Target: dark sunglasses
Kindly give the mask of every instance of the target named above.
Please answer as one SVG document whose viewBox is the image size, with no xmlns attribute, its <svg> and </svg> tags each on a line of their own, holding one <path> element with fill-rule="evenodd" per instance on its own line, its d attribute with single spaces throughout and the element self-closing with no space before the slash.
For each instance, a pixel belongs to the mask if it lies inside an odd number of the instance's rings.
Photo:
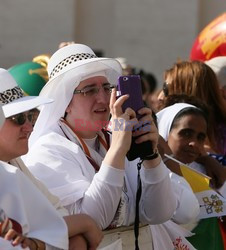
<svg viewBox="0 0 226 250">
<path fill-rule="evenodd" d="M 169 90 L 168 85 L 165 81 L 163 84 L 162 90 L 166 98 L 169 94 Z"/>
<path fill-rule="evenodd" d="M 33 109 L 27 112 L 21 113 L 20 113 L 16 115 L 12 116 L 8 118 L 7 119 L 7 120 L 11 120 L 13 122 L 17 125 L 21 126 L 24 125 L 27 120 L 34 125 L 37 119 L 39 114 L 39 110 L 37 109 Z"/>
</svg>

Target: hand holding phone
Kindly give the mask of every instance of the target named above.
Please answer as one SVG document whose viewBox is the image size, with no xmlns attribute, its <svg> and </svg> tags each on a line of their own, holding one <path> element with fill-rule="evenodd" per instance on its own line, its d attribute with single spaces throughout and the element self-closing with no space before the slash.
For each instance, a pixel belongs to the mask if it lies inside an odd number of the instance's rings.
<svg viewBox="0 0 226 250">
<path fill-rule="evenodd" d="M 118 94 L 119 96 L 127 94 L 129 94 L 129 98 L 123 103 L 122 108 L 123 112 L 125 112 L 126 108 L 131 107 L 136 113 L 138 121 L 142 117 L 136 112 L 143 107 L 145 107 L 144 103 L 142 99 L 142 92 L 140 76 L 138 75 L 130 75 L 128 76 L 120 76 L 118 80 L 118 84 L 117 88 Z M 131 161 L 139 157 L 143 159 L 147 156 L 153 154 L 152 144 L 151 141 L 146 141 L 139 144 L 135 143 L 135 140 L 139 137 L 133 137 L 130 149 L 127 154 L 127 157 L 129 161 Z M 137 129 L 142 129 L 139 125 Z M 141 126 L 145 125 L 142 122 Z"/>
</svg>

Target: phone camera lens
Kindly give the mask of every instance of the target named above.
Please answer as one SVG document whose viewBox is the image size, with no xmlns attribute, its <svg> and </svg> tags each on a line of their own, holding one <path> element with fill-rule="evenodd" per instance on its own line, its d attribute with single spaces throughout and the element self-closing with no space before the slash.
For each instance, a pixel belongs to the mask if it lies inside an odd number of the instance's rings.
<svg viewBox="0 0 226 250">
<path fill-rule="evenodd" d="M 123 77 L 123 81 L 127 81 L 128 79 L 128 77 Z"/>
</svg>

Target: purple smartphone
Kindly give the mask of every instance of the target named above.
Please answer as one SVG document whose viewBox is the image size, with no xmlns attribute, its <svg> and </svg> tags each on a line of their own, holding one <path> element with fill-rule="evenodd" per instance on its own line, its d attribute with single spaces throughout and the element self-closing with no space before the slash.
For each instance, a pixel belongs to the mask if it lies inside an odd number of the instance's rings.
<svg viewBox="0 0 226 250">
<path fill-rule="evenodd" d="M 145 106 L 143 101 L 142 98 L 142 92 L 140 76 L 138 75 L 130 75 L 128 76 L 120 76 L 118 80 L 117 93 L 118 91 L 117 96 L 126 95 L 124 94 L 129 94 L 129 98 L 123 103 L 122 108 L 124 112 L 128 107 L 129 107 L 133 109 L 136 113 L 138 121 L 142 117 L 136 112 L 140 109 Z M 136 138 L 133 137 L 132 140 L 131 147 L 127 155 L 128 160 L 132 161 L 133 160 L 139 157 L 139 158 L 143 159 L 148 155 L 153 154 L 152 145 L 150 141 L 146 141 L 140 144 L 136 144 L 135 141 Z"/>
<path fill-rule="evenodd" d="M 143 101 L 142 98 L 142 92 L 140 76 L 138 75 L 131 75 L 127 76 L 120 76 L 118 80 L 118 84 L 117 88 L 118 94 L 119 96 L 127 94 L 129 94 L 129 98 L 126 100 L 122 106 L 123 111 L 124 111 L 129 107 L 133 109 L 136 113 L 140 109 L 145 106 Z M 141 117 L 137 114 L 137 118 L 139 119 Z"/>
</svg>

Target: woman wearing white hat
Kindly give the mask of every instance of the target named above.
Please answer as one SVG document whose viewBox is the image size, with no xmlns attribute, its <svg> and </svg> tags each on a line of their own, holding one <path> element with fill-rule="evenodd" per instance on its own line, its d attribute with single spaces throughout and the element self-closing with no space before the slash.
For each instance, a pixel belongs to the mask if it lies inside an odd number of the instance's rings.
<svg viewBox="0 0 226 250">
<path fill-rule="evenodd" d="M 1 179 L 0 184 L 0 201 L 1 207 L 7 214 L 10 218 L 15 220 L 21 225 L 22 233 L 31 239 L 30 244 L 31 250 L 37 244 L 41 244 L 46 243 L 47 249 L 50 249 L 54 247 L 58 248 L 67 249 L 68 242 L 66 225 L 57 212 L 49 202 L 33 184 L 23 174 L 20 170 L 8 164 L 7 162 L 16 157 L 26 153 L 28 149 L 28 138 L 32 130 L 33 120 L 36 113 L 33 109 L 40 105 L 50 102 L 51 100 L 41 97 L 23 97 L 23 93 L 16 83 L 7 71 L 3 69 L 0 69 L 0 97 L 1 103 L 5 117 L 6 118 L 0 130 L 0 175 Z M 24 124 L 24 126 L 19 126 L 16 124 Z M 54 231 L 55 237 L 51 237 Z"/>
<path fill-rule="evenodd" d="M 212 186 L 217 190 L 217 184 L 224 185 L 218 190 L 225 198 L 225 189 L 226 171 L 216 160 L 206 154 L 204 150 L 204 143 L 207 136 L 208 124 L 208 119 L 205 113 L 197 107 L 187 103 L 176 103 L 163 109 L 157 113 L 157 116 L 159 132 L 164 139 L 168 144 L 174 156 L 174 158 L 205 174 L 209 174 L 211 169 L 217 177 L 212 178 Z M 219 213 L 212 213 L 215 217 L 211 217 L 200 220 L 196 219 L 191 226 L 195 227 L 193 236 L 187 239 L 193 244 L 196 249 L 224 249 L 223 243 L 226 236 L 223 229 L 220 233 L 219 225 L 222 221 L 218 223 L 218 219 Z M 204 199 L 202 200 L 211 198 L 206 194 Z M 202 202 L 199 207 L 204 207 Z M 208 236 L 208 241 L 206 240 Z"/>
<path fill-rule="evenodd" d="M 135 202 L 137 179 L 137 161 L 130 162 L 125 158 L 131 143 L 132 132 L 121 128 L 117 131 L 113 129 L 112 133 L 111 144 L 109 145 L 107 136 L 103 133 L 101 125 L 108 121 L 110 109 L 113 119 L 131 120 L 136 121 L 135 112 L 131 109 L 127 109 L 125 113 L 122 112 L 121 105 L 129 96 L 124 96 L 115 101 L 115 91 L 113 91 L 110 102 L 110 94 L 112 87 L 116 85 L 117 79 L 121 74 L 121 66 L 115 59 L 97 58 L 94 53 L 89 47 L 79 44 L 73 44 L 59 49 L 51 58 L 48 67 L 48 71 L 50 79 L 41 92 L 40 96 L 53 98 L 55 102 L 44 107 L 41 112 L 30 141 L 30 151 L 26 158 L 26 162 L 32 173 L 46 184 L 51 191 L 60 198 L 62 203 L 70 213 L 87 213 L 104 229 L 110 226 L 115 227 L 130 225 L 134 223 L 135 213 Z M 169 219 L 175 211 L 178 202 L 172 189 L 168 170 L 163 163 L 159 155 L 155 154 L 155 158 L 144 161 L 141 171 L 142 193 L 140 201 L 140 220 L 142 224 L 160 223 Z M 139 142 L 148 140 L 152 141 L 154 151 L 157 147 L 158 139 L 158 132 L 153 122 L 150 130 L 146 135 L 142 135 Z M 144 119 L 152 122 L 151 110 L 144 107 L 140 112 L 145 115 Z M 150 237 L 145 249 L 151 249 Z"/>
<path fill-rule="evenodd" d="M 19 246 L 18 245 L 23 242 L 24 242 L 25 237 L 22 236 L 21 233 L 19 234 L 16 232 L 18 231 L 21 232 L 22 229 L 19 223 L 14 220 L 8 218 L 3 209 L 1 207 L 0 209 L 0 246 L 6 250 L 12 248 L 12 243 L 14 246 L 15 250 L 19 250 L 23 249 Z M 5 120 L 5 117 L 2 109 L 2 105 L 0 105 L 0 129 L 3 124 L 4 124 Z M 13 239 L 13 241 L 11 244 L 10 240 Z M 16 230 L 14 229 L 17 229 L 17 231 Z M 4 239 L 3 237 L 4 234 Z"/>
<path fill-rule="evenodd" d="M 10 218 L 17 221 L 21 225 L 21 230 L 0 234 L 1 237 L 5 237 L 9 240 L 14 239 L 16 234 L 21 233 L 32 240 L 26 240 L 26 244 L 32 249 L 50 249 L 55 248 L 68 249 L 68 236 L 71 237 L 70 242 L 70 249 L 86 249 L 86 243 L 83 248 L 78 245 L 79 236 L 73 237 L 78 234 L 82 234 L 86 239 L 91 247 L 96 247 L 102 238 L 102 234 L 93 220 L 86 215 L 78 215 L 68 216 L 67 211 L 60 206 L 59 199 L 50 193 L 42 183 L 35 179 L 23 163 L 18 157 L 27 153 L 28 147 L 28 139 L 33 128 L 38 112 L 35 107 L 52 102 L 52 100 L 47 98 L 30 96 L 24 97 L 23 93 L 7 70 L 0 69 L 0 103 L 4 113 L 1 113 L 0 144 L 0 175 L 1 179 L 0 184 L 0 206 Z M 2 239 L 0 243 L 0 248 L 3 249 L 2 242 Z M 75 240 L 78 248 L 74 248 Z M 16 240 L 16 244 L 21 243 Z M 64 216 L 65 221 L 61 217 Z"/>
</svg>

